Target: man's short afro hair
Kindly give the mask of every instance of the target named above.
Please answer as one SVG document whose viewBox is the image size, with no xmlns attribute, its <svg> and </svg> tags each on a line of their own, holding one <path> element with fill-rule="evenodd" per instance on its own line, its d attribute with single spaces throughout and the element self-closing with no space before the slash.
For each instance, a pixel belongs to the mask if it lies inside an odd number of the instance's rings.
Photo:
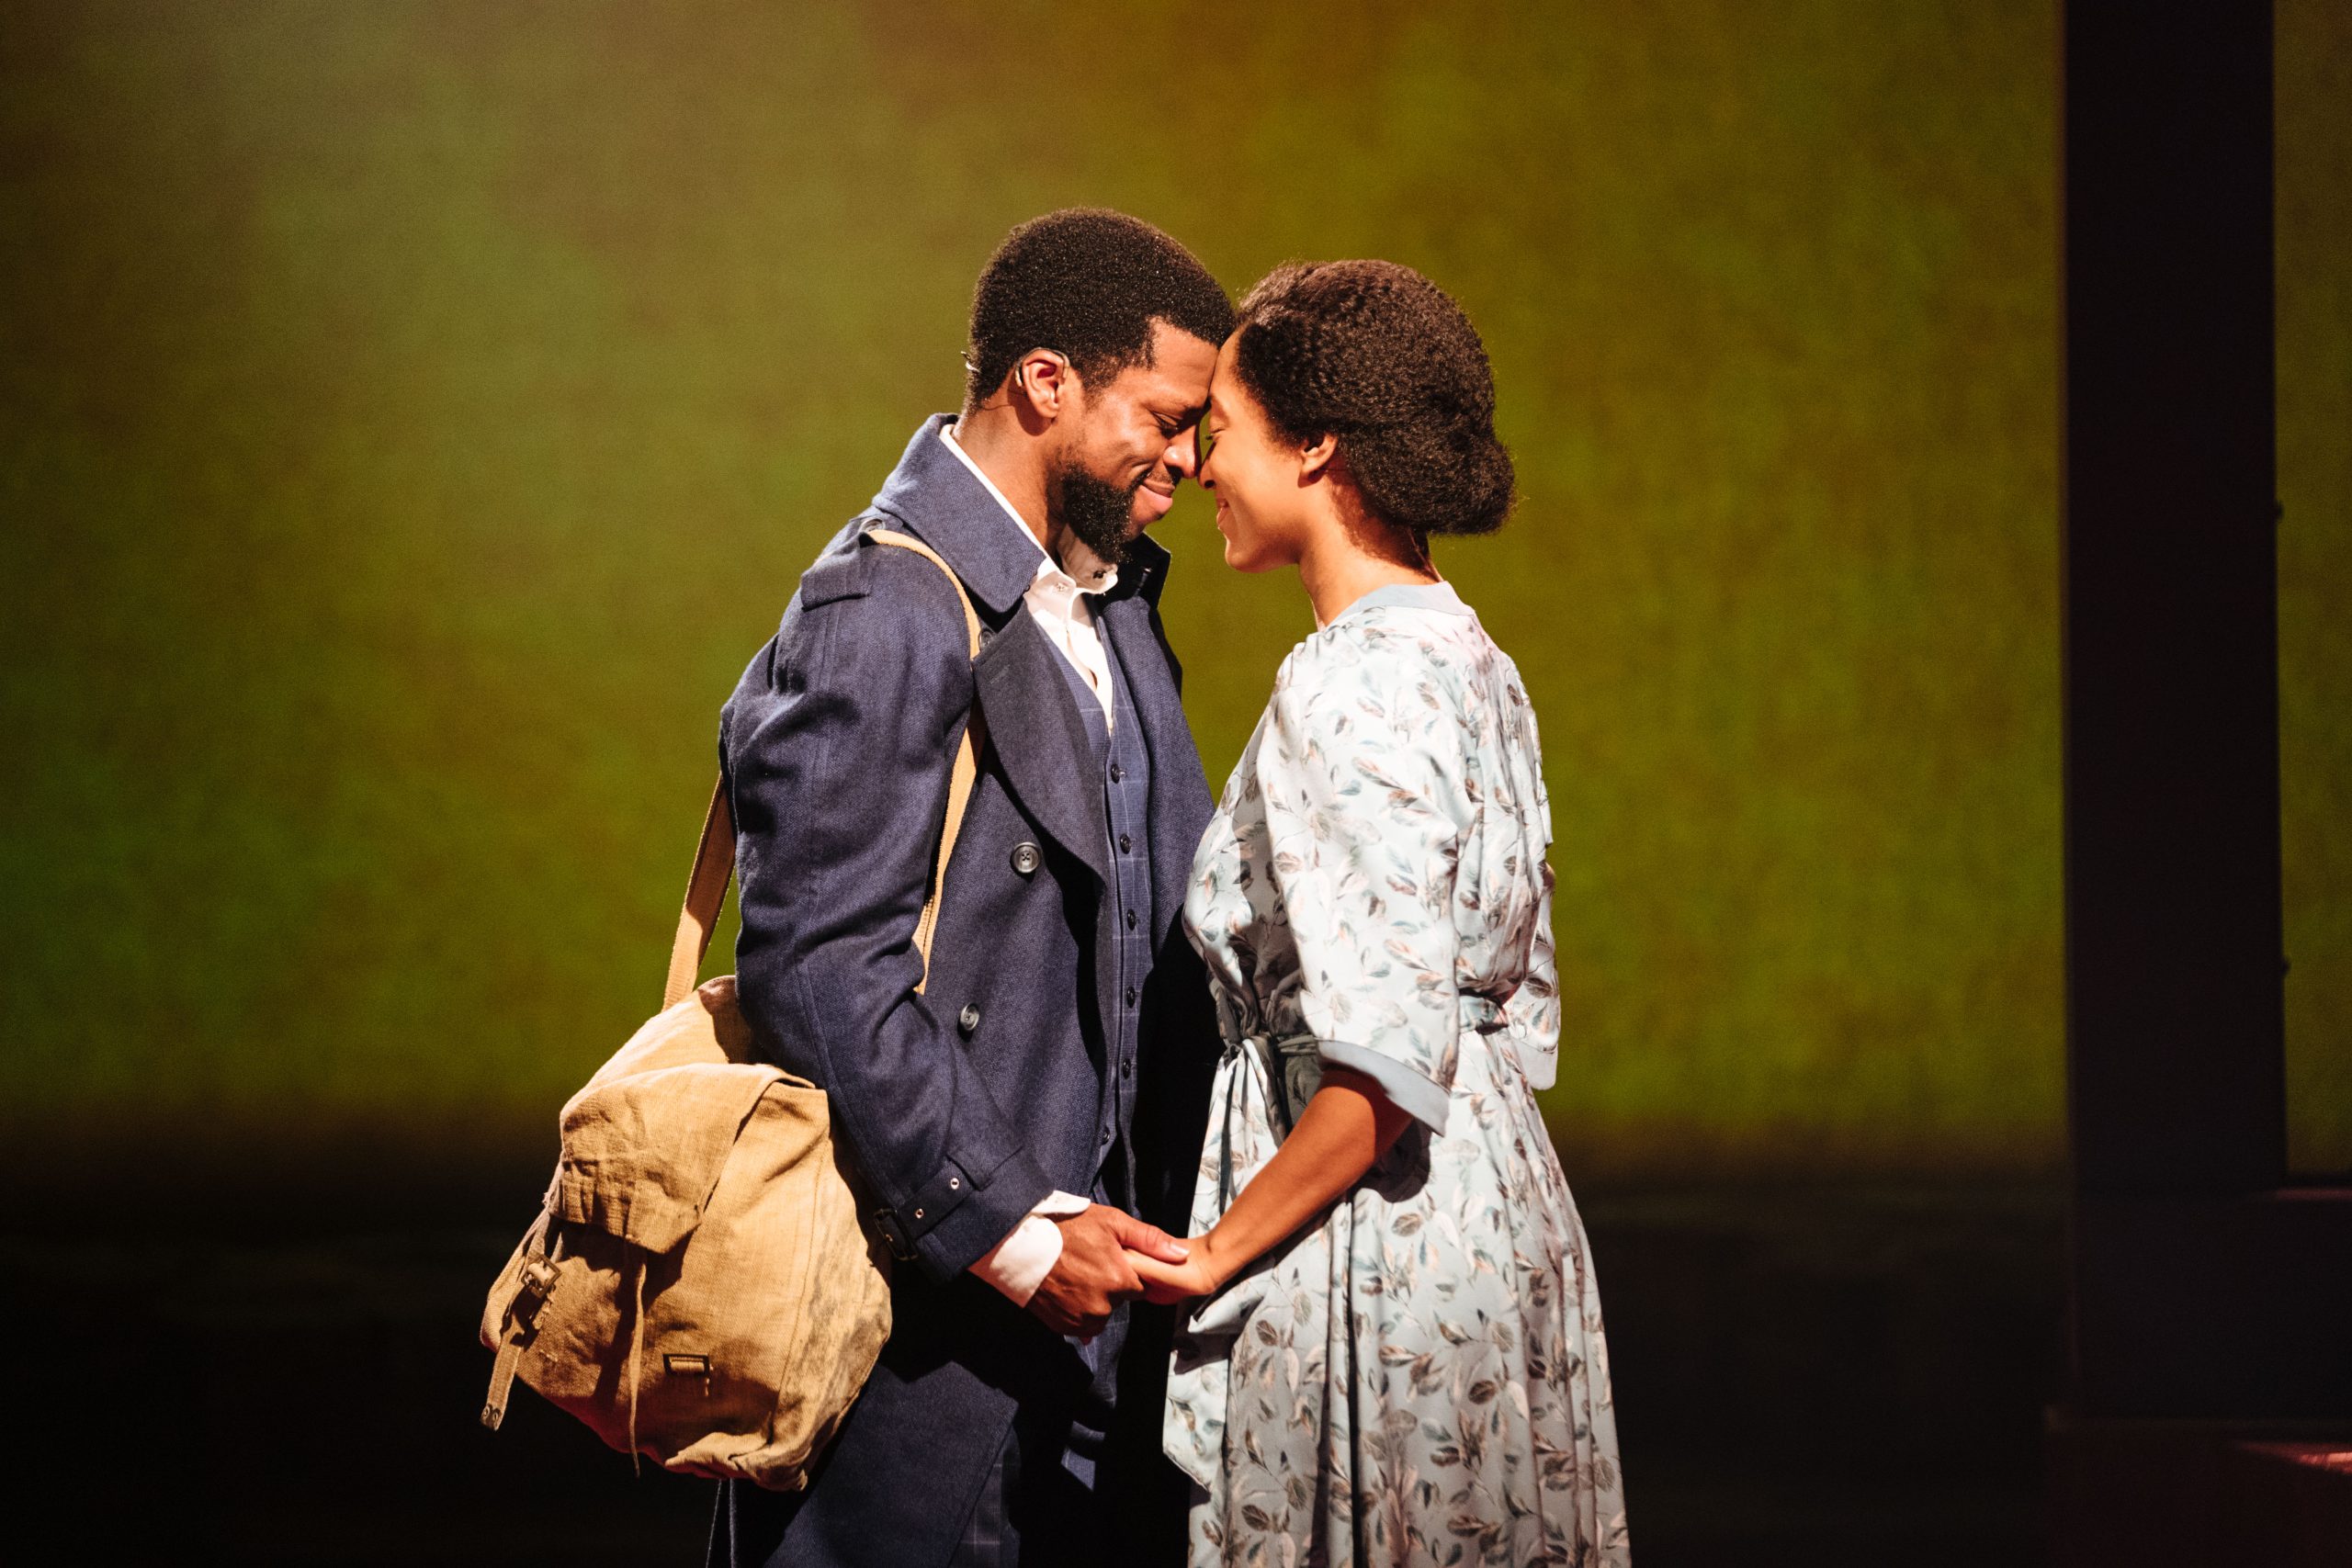
<svg viewBox="0 0 2352 1568">
<path fill-rule="evenodd" d="M 1151 360 L 1152 323 L 1159 320 L 1215 346 L 1233 330 L 1233 309 L 1222 287 L 1185 248 L 1153 225 L 1108 209 L 1075 208 L 1049 213 L 1015 227 L 991 256 L 976 285 L 970 320 L 967 397 L 975 405 L 995 391 L 1023 355 L 1040 347 L 1059 351 L 1089 384 Z"/>
</svg>

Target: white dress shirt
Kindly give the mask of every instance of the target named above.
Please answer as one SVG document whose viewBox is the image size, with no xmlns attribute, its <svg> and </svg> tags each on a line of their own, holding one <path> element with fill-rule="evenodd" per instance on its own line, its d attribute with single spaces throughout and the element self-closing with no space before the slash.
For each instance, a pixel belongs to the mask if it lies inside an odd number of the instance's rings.
<svg viewBox="0 0 2352 1568">
<path fill-rule="evenodd" d="M 1034 532 L 997 486 L 956 440 L 952 423 L 941 428 L 941 441 L 995 499 L 1010 524 L 1038 554 L 1037 570 L 1023 598 L 1032 616 L 1057 649 L 1078 670 L 1103 708 L 1106 729 L 1114 721 L 1114 699 L 1106 652 L 1084 594 L 1107 592 L 1116 584 L 1116 570 L 1075 537 L 1066 545 L 1066 562 L 1058 562 L 1038 544 Z M 1057 1190 L 1040 1201 L 1003 1239 L 971 1266 L 972 1271 L 1023 1307 L 1058 1261 L 1064 1243 L 1056 1219 L 1080 1213 L 1091 1206 L 1090 1200 Z"/>
</svg>

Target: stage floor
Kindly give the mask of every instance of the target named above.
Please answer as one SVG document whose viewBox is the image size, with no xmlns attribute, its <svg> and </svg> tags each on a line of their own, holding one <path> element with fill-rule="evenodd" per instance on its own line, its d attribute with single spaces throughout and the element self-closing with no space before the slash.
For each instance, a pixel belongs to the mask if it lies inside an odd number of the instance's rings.
<svg viewBox="0 0 2352 1568">
<path fill-rule="evenodd" d="M 97 1558 L 153 1548 L 246 1563 L 689 1563 L 700 1560 L 711 1488 L 628 1463 L 526 1393 L 494 1436 L 476 1425 L 489 1359 L 471 1337 L 483 1292 L 532 1209 L 537 1178 L 468 1193 L 461 1183 L 422 1202 L 434 1224 L 390 1228 L 390 1198 L 257 1205 L 194 1190 L 79 1214 L 51 1202 L 0 1237 L 0 1306 L 20 1329 L 12 1424 L 39 1448 L 31 1502 L 86 1526 Z M 2057 1393 L 2061 1364 L 2062 1203 L 2052 1189 L 1946 1186 L 1583 1193 L 1608 1320 L 1634 1539 L 1645 1568 L 2031 1564 L 2044 1560 L 2040 1511 L 2042 1409 Z M 207 1245 L 164 1219 L 175 1213 L 225 1215 Z"/>
</svg>

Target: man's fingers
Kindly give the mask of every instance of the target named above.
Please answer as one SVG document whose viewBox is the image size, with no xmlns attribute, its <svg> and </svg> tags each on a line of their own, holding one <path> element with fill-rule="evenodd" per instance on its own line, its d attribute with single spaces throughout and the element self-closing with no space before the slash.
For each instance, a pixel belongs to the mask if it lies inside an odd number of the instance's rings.
<svg viewBox="0 0 2352 1568">
<path fill-rule="evenodd" d="M 1114 1231 L 1123 1246 L 1132 1250 L 1168 1263 L 1182 1263 L 1189 1258 L 1189 1250 L 1184 1244 L 1172 1238 L 1158 1227 L 1119 1211 L 1112 1210 Z"/>
</svg>

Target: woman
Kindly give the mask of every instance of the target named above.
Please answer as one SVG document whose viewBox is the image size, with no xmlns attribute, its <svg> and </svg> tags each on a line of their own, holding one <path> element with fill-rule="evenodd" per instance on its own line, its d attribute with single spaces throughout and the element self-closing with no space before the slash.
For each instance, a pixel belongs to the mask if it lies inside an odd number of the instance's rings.
<svg viewBox="0 0 2352 1568">
<path fill-rule="evenodd" d="M 1156 1301 L 1204 1296 L 1178 1343 L 1168 1402 L 1167 1450 L 1197 1483 L 1189 1545 L 1195 1563 L 1625 1562 L 1629 1553 L 1598 1300 L 1582 1229 L 1534 1100 L 1553 1079 L 1558 1013 L 1549 931 L 1548 813 L 1533 718 L 1516 669 L 1430 563 L 1430 536 L 1491 532 L 1510 509 L 1513 470 L 1492 429 L 1492 376 L 1476 331 L 1443 292 L 1407 267 L 1363 261 L 1283 267 L 1252 289 L 1220 355 L 1200 439 L 1199 481 L 1216 496 L 1227 563 L 1248 572 L 1296 565 L 1320 629 L 1290 654 L 1197 855 L 1184 918 L 1211 973 L 1225 1040 L 1185 1263 L 1135 1262 Z"/>
</svg>

